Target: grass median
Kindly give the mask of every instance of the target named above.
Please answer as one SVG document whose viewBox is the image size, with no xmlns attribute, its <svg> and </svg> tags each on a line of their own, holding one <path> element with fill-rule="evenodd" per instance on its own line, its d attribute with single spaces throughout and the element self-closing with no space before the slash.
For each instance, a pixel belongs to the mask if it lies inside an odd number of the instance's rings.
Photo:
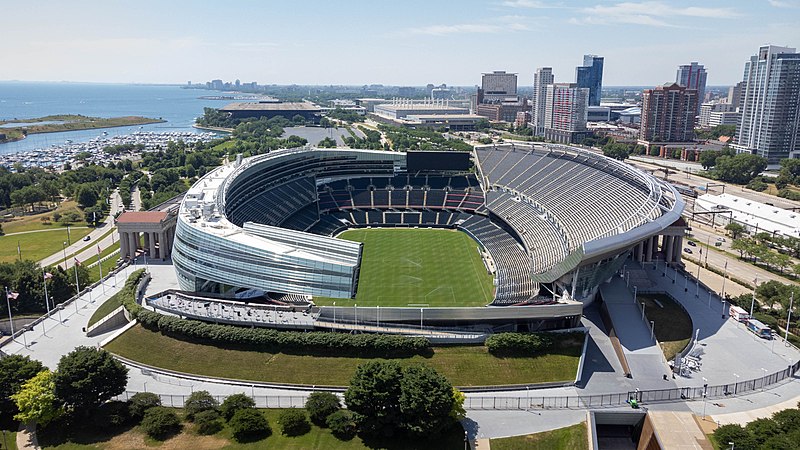
<svg viewBox="0 0 800 450">
<path fill-rule="evenodd" d="M 648 320 L 654 322 L 655 335 L 660 344 L 666 360 L 671 360 L 675 355 L 686 347 L 692 335 L 693 329 L 691 318 L 682 307 L 668 296 L 663 294 L 640 294 L 636 299 L 645 304 L 645 315 Z"/>
<path fill-rule="evenodd" d="M 344 386 L 348 384 L 357 366 L 369 359 L 355 357 L 313 356 L 263 352 L 227 346 L 217 346 L 190 340 L 172 338 L 137 325 L 104 347 L 115 354 L 149 365 L 170 370 L 209 376 L 265 382 Z M 483 346 L 457 346 L 435 347 L 431 357 L 418 356 L 397 359 L 401 364 L 424 363 L 433 367 L 458 386 L 473 386 L 568 381 L 573 380 L 577 372 L 583 341 L 578 339 L 561 343 L 555 353 L 532 357 L 495 357 Z"/>
<path fill-rule="evenodd" d="M 74 228 L 68 231 L 66 228 L 56 228 L 45 231 L 5 236 L 0 237 L 0 262 L 12 262 L 19 258 L 17 247 L 19 245 L 20 252 L 23 259 L 38 261 L 49 256 L 62 251 L 62 243 L 68 241 L 68 235 L 73 243 L 81 239 L 94 230 L 90 228 Z"/>
<path fill-rule="evenodd" d="M 493 450 L 583 450 L 588 450 L 587 425 L 583 422 L 572 426 L 544 432 L 520 436 L 497 439 L 491 439 L 490 445 Z"/>
</svg>

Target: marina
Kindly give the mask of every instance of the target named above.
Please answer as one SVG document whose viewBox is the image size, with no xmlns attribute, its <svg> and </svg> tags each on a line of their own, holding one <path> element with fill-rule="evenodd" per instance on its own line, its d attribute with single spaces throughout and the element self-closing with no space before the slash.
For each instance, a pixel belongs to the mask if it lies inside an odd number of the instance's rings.
<svg viewBox="0 0 800 450">
<path fill-rule="evenodd" d="M 207 142 L 220 137 L 219 133 L 209 132 L 177 131 L 162 132 L 146 131 L 137 131 L 129 134 L 109 136 L 107 132 L 103 132 L 98 136 L 85 142 L 74 142 L 68 139 L 61 144 L 55 144 L 45 148 L 35 149 L 9 154 L 0 155 L 0 165 L 10 167 L 20 163 L 23 167 L 60 167 L 67 163 L 72 163 L 78 154 L 87 153 L 91 155 L 85 160 L 90 163 L 106 163 L 113 158 L 102 150 L 109 146 L 131 144 L 135 145 L 140 144 L 144 146 L 144 152 L 153 151 L 166 148 L 169 142 L 183 141 L 188 144 L 199 142 Z"/>
</svg>

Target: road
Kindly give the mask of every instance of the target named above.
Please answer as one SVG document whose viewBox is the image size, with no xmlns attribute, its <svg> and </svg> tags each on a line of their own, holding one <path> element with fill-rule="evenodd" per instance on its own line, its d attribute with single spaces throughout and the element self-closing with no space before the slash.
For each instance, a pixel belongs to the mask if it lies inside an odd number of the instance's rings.
<svg viewBox="0 0 800 450">
<path fill-rule="evenodd" d="M 42 266 L 49 266 L 63 262 L 65 253 L 67 257 L 66 264 L 66 268 L 70 268 L 74 263 L 74 258 L 83 261 L 97 255 L 97 246 L 100 246 L 101 251 L 113 245 L 116 241 L 116 234 L 114 231 L 101 239 L 102 236 L 110 230 L 114 230 L 114 217 L 120 209 L 121 199 L 117 190 L 110 195 L 110 214 L 103 223 L 87 235 L 89 239 L 88 241 L 80 240 L 75 242 L 63 249 L 39 261 Z"/>
</svg>

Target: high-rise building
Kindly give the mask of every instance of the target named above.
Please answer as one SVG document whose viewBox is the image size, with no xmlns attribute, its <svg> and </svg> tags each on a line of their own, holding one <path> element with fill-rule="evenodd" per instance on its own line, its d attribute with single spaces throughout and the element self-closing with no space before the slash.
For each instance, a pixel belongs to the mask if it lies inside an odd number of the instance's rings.
<svg viewBox="0 0 800 450">
<path fill-rule="evenodd" d="M 744 83 L 739 81 L 736 85 L 730 87 L 728 92 L 727 103 L 731 105 L 735 110 L 739 108 L 741 101 L 741 94 Z"/>
<path fill-rule="evenodd" d="M 589 89 L 580 87 L 575 83 L 555 83 L 546 86 L 544 137 L 548 140 L 564 143 L 571 143 L 580 142 L 588 133 L 586 126 L 589 94 Z"/>
<path fill-rule="evenodd" d="M 735 112 L 736 108 L 730 103 L 710 102 L 706 102 L 701 105 L 699 111 L 698 122 L 697 124 L 701 127 L 707 127 L 714 126 L 710 124 L 710 118 L 713 113 L 731 112 Z"/>
<path fill-rule="evenodd" d="M 596 55 L 584 55 L 583 65 L 576 68 L 576 82 L 579 88 L 589 88 L 589 106 L 599 106 L 601 98 L 604 58 Z"/>
<path fill-rule="evenodd" d="M 517 93 L 517 74 L 513 73 L 507 73 L 504 71 L 495 71 L 491 73 L 484 73 L 482 76 L 482 86 L 483 102 L 489 103 L 509 100 L 516 101 Z"/>
<path fill-rule="evenodd" d="M 792 157 L 800 157 L 800 54 L 793 48 L 766 45 L 759 48 L 758 53 L 752 56 L 745 65 L 740 102 L 741 117 L 736 131 L 735 148 L 740 152 L 754 153 L 767 158 L 770 167 L 776 167 L 781 159 Z"/>
<path fill-rule="evenodd" d="M 707 73 L 703 65 L 699 64 L 696 62 L 691 62 L 690 64 L 679 66 L 676 76 L 676 83 L 688 88 L 697 90 L 698 100 L 698 105 L 702 104 L 705 100 L 705 90 L 707 77 Z"/>
<path fill-rule="evenodd" d="M 546 104 L 547 86 L 554 83 L 554 76 L 550 67 L 542 67 L 535 70 L 533 81 L 533 96 L 532 117 L 533 131 L 536 136 L 543 136 L 544 132 L 544 124 Z"/>
<path fill-rule="evenodd" d="M 645 145 L 650 145 L 658 143 L 683 142 L 690 142 L 694 137 L 694 129 L 698 98 L 697 90 L 688 88 L 677 83 L 668 83 L 664 85 L 643 91 L 640 136 L 639 140 Z"/>
</svg>

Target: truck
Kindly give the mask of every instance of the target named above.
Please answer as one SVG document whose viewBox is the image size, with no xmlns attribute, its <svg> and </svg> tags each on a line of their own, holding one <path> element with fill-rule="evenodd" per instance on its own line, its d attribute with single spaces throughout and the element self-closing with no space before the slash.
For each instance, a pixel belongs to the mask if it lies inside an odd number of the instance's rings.
<svg viewBox="0 0 800 450">
<path fill-rule="evenodd" d="M 729 310 L 729 316 L 733 319 L 739 322 L 746 322 L 750 317 L 747 311 L 740 307 L 732 305 Z"/>
<path fill-rule="evenodd" d="M 756 319 L 749 319 L 746 323 L 747 329 L 755 334 L 760 337 L 766 339 L 772 339 L 772 330 L 767 326 L 758 320 Z"/>
</svg>

